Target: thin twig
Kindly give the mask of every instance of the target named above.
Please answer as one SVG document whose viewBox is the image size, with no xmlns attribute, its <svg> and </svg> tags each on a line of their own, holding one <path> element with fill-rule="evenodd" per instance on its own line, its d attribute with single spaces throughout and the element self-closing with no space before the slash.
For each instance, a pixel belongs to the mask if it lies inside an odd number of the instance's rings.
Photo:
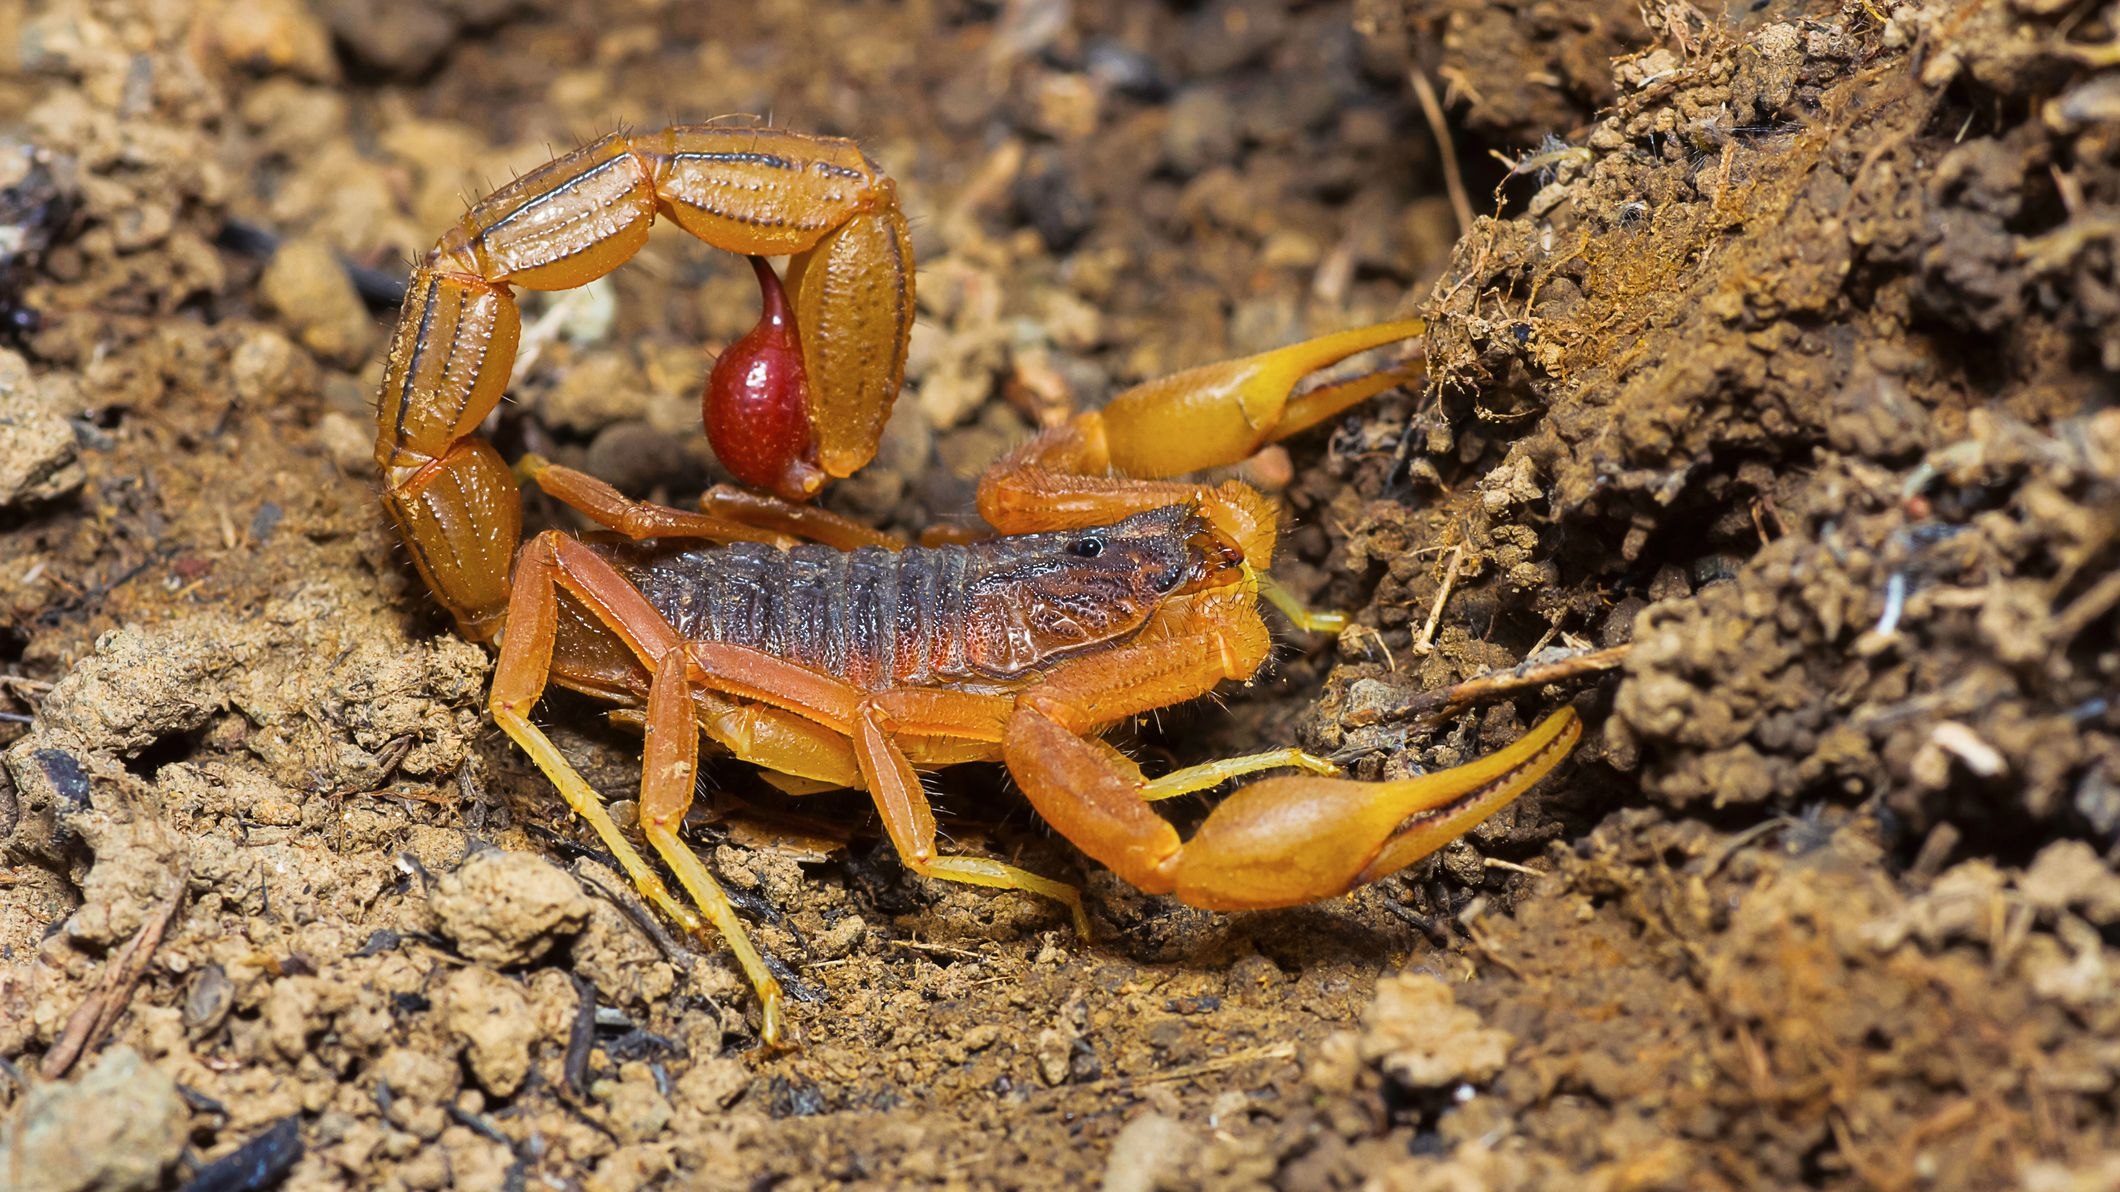
<svg viewBox="0 0 2120 1192">
<path fill-rule="evenodd" d="M 1411 84 L 1438 147 L 1444 170 L 1444 180 L 1461 236 L 1472 229 L 1474 216 L 1443 108 L 1432 85 L 1421 71 L 1415 69 L 1410 76 Z"/>
<path fill-rule="evenodd" d="M 1357 623 L 1350 624 L 1340 637 L 1341 642 L 1351 646 L 1366 638 L 1374 643 L 1383 656 L 1391 673 L 1397 673 L 1396 661 L 1381 631 L 1372 626 Z"/>
<path fill-rule="evenodd" d="M 1526 657 L 1535 657 L 1549 645 L 1560 633 L 1560 623 L 1556 621 L 1549 624 L 1546 630 L 1538 640 L 1526 653 Z"/>
<path fill-rule="evenodd" d="M 1534 876 L 1545 876 L 1544 871 L 1514 862 L 1494 857 L 1482 857 L 1481 862 L 1484 868 L 1497 869 Z"/>
<path fill-rule="evenodd" d="M 108 963 L 96 989 L 72 1012 L 56 1044 L 40 1063 L 40 1072 L 47 1080 L 62 1077 L 79 1057 L 97 1045 L 130 1004 L 131 997 L 154 954 L 182 904 L 190 878 L 189 857 L 180 857 L 174 867 L 174 886 L 127 943 Z"/>
<path fill-rule="evenodd" d="M 643 903 L 631 896 L 631 892 L 605 880 L 600 866 L 592 867 L 579 858 L 571 870 L 578 883 L 619 910 L 675 968 L 684 973 L 690 973 L 696 957 L 668 932 Z"/>
<path fill-rule="evenodd" d="M 577 998 L 576 1013 L 572 1022 L 562 1062 L 562 1086 L 582 1101 L 588 1100 L 588 1068 L 594 1043 L 596 1011 L 598 993 L 593 981 L 578 974 L 570 974 Z"/>
<path fill-rule="evenodd" d="M 1490 672 L 1448 687 L 1415 693 L 1396 703 L 1351 708 L 1343 722 L 1351 728 L 1428 716 L 1448 715 L 1469 706 L 1493 700 L 1528 689 L 1610 671 L 1621 665 L 1632 648 L 1631 643 L 1549 661 L 1527 662 L 1509 670 Z"/>
<path fill-rule="evenodd" d="M 1458 577 L 1465 558 L 1464 544 L 1460 543 L 1454 550 L 1425 625 L 1412 644 L 1412 649 L 1416 654 L 1425 656 L 1433 651 L 1433 641 L 1444 607 Z"/>
<path fill-rule="evenodd" d="M 2084 629 L 2120 602 L 2120 570 L 2107 575 L 2078 597 L 2055 618 L 2051 639 L 2058 645 L 2067 645 Z"/>
<path fill-rule="evenodd" d="M 1781 816 L 1749 827 L 1726 839 L 1702 866 L 1700 876 L 1702 880 L 1713 877 L 1727 861 L 1745 846 L 1770 832 L 1788 827 L 1798 822 L 1786 816 Z"/>
<path fill-rule="evenodd" d="M 1203 1062 L 1141 1075 L 1110 1077 L 1077 1085 L 1063 1086 L 1064 1090 L 1097 1091 L 1187 1080 L 1259 1061 L 1294 1058 L 1297 1050 L 1293 1044 L 1284 1042 L 1238 1052 Z"/>
<path fill-rule="evenodd" d="M 986 955 L 958 947 L 915 940 L 891 939 L 886 941 L 889 945 L 917 951 L 982 961 L 989 959 Z"/>
<path fill-rule="evenodd" d="M 1521 982 L 1528 979 L 1523 970 L 1502 955 L 1499 948 L 1478 925 L 1475 916 L 1461 916 L 1460 923 L 1467 938 L 1490 962 L 1506 971 Z"/>
</svg>

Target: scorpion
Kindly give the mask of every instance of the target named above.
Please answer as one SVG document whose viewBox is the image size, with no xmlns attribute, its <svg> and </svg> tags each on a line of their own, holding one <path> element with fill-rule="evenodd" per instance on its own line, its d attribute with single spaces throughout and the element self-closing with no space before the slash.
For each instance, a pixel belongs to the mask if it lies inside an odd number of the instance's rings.
<svg viewBox="0 0 2120 1192">
<path fill-rule="evenodd" d="M 893 182 L 853 141 L 776 129 L 681 124 L 640 136 L 617 132 L 556 158 L 474 204 L 414 267 L 380 387 L 376 452 L 385 505 L 422 579 L 465 637 L 497 648 L 489 713 L 603 842 L 647 901 L 692 934 L 714 925 L 755 989 L 767 1046 L 786 1038 L 782 991 L 711 872 L 679 835 L 695 791 L 702 734 L 788 791 L 866 790 L 904 867 L 926 877 L 1027 892 L 1062 903 L 1085 938 L 1091 926 L 1078 888 L 988 857 L 943 852 L 919 772 L 961 763 L 1002 761 L 1038 815 L 1083 852 L 1137 888 L 1215 911 L 1283 907 L 1330 898 L 1399 870 L 1460 836 L 1550 772 L 1581 735 L 1576 713 L 1563 706 L 1509 747 L 1458 768 L 1389 782 L 1349 781 L 1328 761 L 1292 747 L 1207 762 L 1152 779 L 1099 733 L 1123 721 L 1251 677 L 1270 656 L 1261 598 L 1293 605 L 1269 580 L 1278 511 L 1250 485 L 1176 479 L 1233 462 L 1410 378 L 1402 367 L 1295 391 L 1304 378 L 1353 355 L 1424 333 L 1418 319 L 1374 324 L 1145 383 L 1032 438 L 982 474 L 976 507 L 995 536 L 916 547 L 805 503 L 830 479 L 850 475 L 871 458 L 903 376 L 914 301 L 912 248 Z M 741 487 L 717 485 L 692 510 L 632 500 L 595 477 L 528 455 L 511 468 L 479 431 L 506 390 L 521 327 L 514 291 L 576 288 L 612 271 L 641 247 L 658 216 L 714 247 L 750 258 L 763 292 L 761 321 L 716 360 L 703 394 L 709 443 Z M 690 901 L 678 898 L 531 715 L 552 684 L 619 706 L 643 725 L 638 830 Z M 1239 787 L 1184 840 L 1152 803 L 1277 768 L 1296 771 Z M 548 529 L 524 541 L 519 482 L 532 484 L 600 529 L 584 536 Z M 789 257 L 784 284 L 765 257 Z"/>
</svg>

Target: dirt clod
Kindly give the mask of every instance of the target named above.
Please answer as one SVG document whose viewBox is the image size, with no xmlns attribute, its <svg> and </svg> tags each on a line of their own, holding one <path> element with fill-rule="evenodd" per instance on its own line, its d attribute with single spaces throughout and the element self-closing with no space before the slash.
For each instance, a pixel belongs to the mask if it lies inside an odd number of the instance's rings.
<svg viewBox="0 0 2120 1192">
<path fill-rule="evenodd" d="M 670 1102 L 659 1087 L 657 1078 L 649 1064 L 638 1060 L 622 1064 L 617 1079 L 598 1082 L 591 1091 L 608 1109 L 610 1125 L 622 1146 L 638 1144 L 654 1139 L 668 1126 L 673 1112 Z"/>
<path fill-rule="evenodd" d="M 1375 1001 L 1363 1012 L 1361 1032 L 1337 1034 L 1325 1041 L 1313 1079 L 1325 1087 L 1349 1088 L 1355 1075 L 1347 1066 L 1350 1061 L 1375 1067 L 1407 1089 L 1434 1089 L 1488 1081 L 1503 1069 L 1515 1041 L 1508 1032 L 1487 1027 L 1477 1012 L 1458 1005 L 1449 986 L 1431 975 L 1407 973 L 1379 980 Z"/>
<path fill-rule="evenodd" d="M 17 1192 L 148 1192 L 159 1187 L 185 1147 L 191 1114 L 171 1077 L 128 1046 L 111 1049 L 73 1080 L 39 1085 L 26 1095 L 16 1112 L 0 1125 L 0 1173 Z"/>
<path fill-rule="evenodd" d="M 592 902 L 572 877 L 544 858 L 526 853 L 488 849 L 475 852 L 460 865 L 437 878 L 428 900 L 442 931 L 465 956 L 483 964 L 506 967 L 524 966 L 545 956 L 560 938 L 581 931 L 588 923 Z"/>
<path fill-rule="evenodd" d="M 498 1097 L 513 1096 L 530 1070 L 532 1048 L 540 1036 L 540 1027 L 519 984 L 507 977 L 485 967 L 471 966 L 454 973 L 442 987 L 436 1000 L 451 1032 L 463 1045 L 470 1070 L 487 1091 Z"/>
<path fill-rule="evenodd" d="M 1132 1118 L 1113 1140 L 1101 1186 L 1102 1192 L 1153 1192 L 1184 1172 L 1202 1143 L 1193 1130 L 1180 1121 L 1155 1111 L 1147 1111 Z"/>
<path fill-rule="evenodd" d="M 232 625 L 207 623 L 152 630 L 129 624 L 98 639 L 94 654 L 72 669 L 46 696 L 39 709 L 42 729 L 72 736 L 83 750 L 134 754 L 168 737 L 200 729 L 227 700 L 226 678 L 244 659 L 243 637 Z"/>
</svg>

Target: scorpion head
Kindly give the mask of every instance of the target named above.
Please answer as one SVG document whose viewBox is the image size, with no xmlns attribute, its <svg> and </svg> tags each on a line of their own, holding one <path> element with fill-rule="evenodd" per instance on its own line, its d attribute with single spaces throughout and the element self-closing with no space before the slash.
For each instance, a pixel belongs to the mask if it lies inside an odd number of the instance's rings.
<svg viewBox="0 0 2120 1192">
<path fill-rule="evenodd" d="M 1229 582 L 1243 567 L 1243 555 L 1190 506 L 1178 505 L 1149 510 L 1108 526 L 998 538 L 973 548 L 972 572 L 967 583 L 970 655 L 980 670 L 996 677 L 1020 676 L 1049 659 L 1131 636 L 1171 596 Z"/>
</svg>

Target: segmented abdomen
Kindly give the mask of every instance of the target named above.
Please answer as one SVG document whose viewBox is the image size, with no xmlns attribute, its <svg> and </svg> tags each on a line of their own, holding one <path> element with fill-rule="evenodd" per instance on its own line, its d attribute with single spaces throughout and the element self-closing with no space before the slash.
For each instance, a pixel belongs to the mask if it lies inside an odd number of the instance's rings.
<svg viewBox="0 0 2120 1192">
<path fill-rule="evenodd" d="M 941 629 L 965 624 L 969 553 L 960 547 L 891 551 L 873 547 L 848 552 L 811 544 L 783 551 L 755 543 L 722 547 L 616 546 L 602 548 L 682 637 L 748 646 L 872 689 L 973 678 L 963 633 Z"/>
</svg>

